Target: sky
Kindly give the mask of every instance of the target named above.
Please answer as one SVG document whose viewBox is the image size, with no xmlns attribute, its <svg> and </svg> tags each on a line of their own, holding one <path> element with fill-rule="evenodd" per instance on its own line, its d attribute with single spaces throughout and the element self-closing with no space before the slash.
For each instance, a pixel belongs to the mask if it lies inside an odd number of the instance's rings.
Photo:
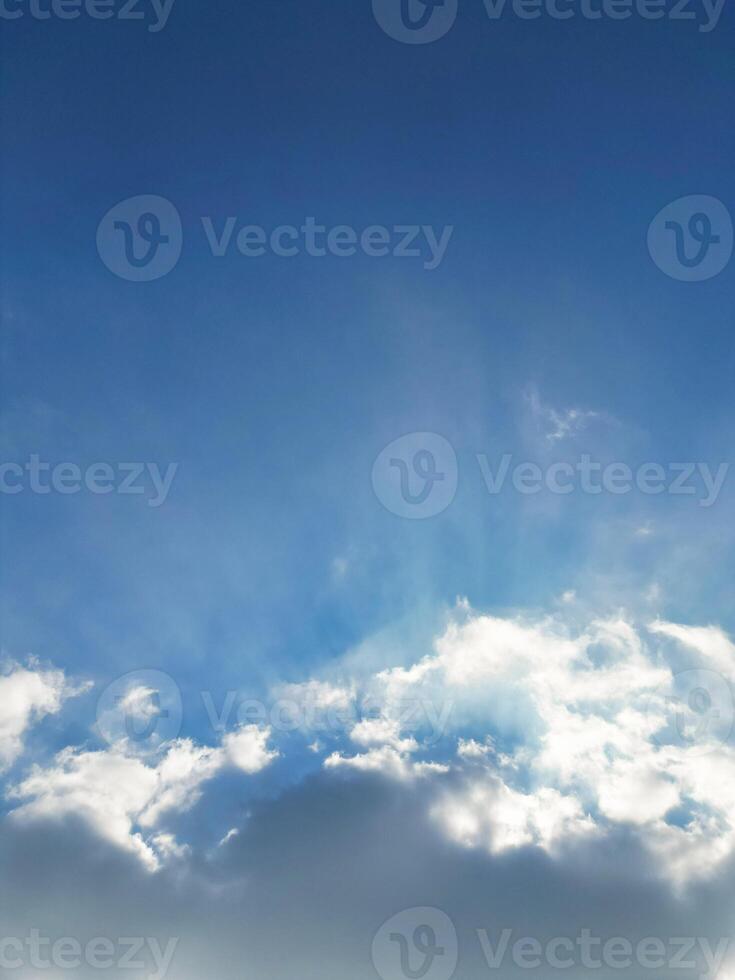
<svg viewBox="0 0 735 980">
<path fill-rule="evenodd" d="M 479 980 L 489 975 L 626 974 L 733 980 L 735 704 L 733 393 L 733 9 L 728 0 L 438 0 L 222 0 L 205 6 L 189 0 L 4 0 L 0 7 L 2 278 L 0 297 L 0 967 L 18 980 L 99 975 L 133 978 Z M 593 965 L 581 932 L 632 947 Z M 533 966 L 513 944 L 526 938 L 542 950 Z M 664 946 L 646 959 L 637 944 L 649 937 Z M 671 937 L 693 939 L 677 963 Z M 50 939 L 42 956 L 33 933 Z"/>
</svg>

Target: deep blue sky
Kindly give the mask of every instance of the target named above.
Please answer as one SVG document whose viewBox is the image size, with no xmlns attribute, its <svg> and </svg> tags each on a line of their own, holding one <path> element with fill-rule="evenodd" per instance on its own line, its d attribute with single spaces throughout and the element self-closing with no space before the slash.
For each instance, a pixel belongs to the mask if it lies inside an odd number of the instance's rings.
<svg viewBox="0 0 735 980">
<path fill-rule="evenodd" d="M 731 616 L 729 485 L 714 508 L 703 512 L 689 498 L 563 498 L 546 511 L 511 493 L 493 501 L 483 492 L 474 453 L 539 457 L 524 393 L 535 388 L 543 405 L 596 411 L 610 420 L 589 428 L 559 459 L 585 451 L 625 461 L 728 460 L 732 445 L 733 269 L 695 285 L 667 278 L 645 249 L 648 223 L 666 203 L 687 194 L 710 194 L 733 209 L 733 11 L 709 34 L 691 22 L 488 20 L 481 1 L 461 3 L 456 25 L 440 42 L 412 47 L 381 32 L 367 2 L 221 0 L 215 6 L 178 0 L 164 31 L 149 34 L 142 23 L 20 20 L 3 24 L 3 345 L 4 459 L 25 461 L 33 451 L 53 461 L 146 460 L 180 465 L 166 506 L 149 510 L 141 499 L 19 495 L 3 498 L 3 646 L 13 657 L 32 652 L 107 679 L 136 666 L 174 670 L 186 690 L 296 679 L 374 633 L 465 596 L 482 608 L 545 607 L 570 588 L 609 608 L 630 602 L 655 580 L 663 587 L 659 610 L 693 622 Z M 218 227 L 228 215 L 269 228 L 313 215 L 324 224 L 452 224 L 455 229 L 445 260 L 434 272 L 408 259 L 211 258 L 199 223 L 208 214 Z M 390 440 L 412 431 L 440 432 L 453 442 L 463 475 L 453 508 L 430 522 L 403 522 L 381 509 L 369 483 L 373 459 Z M 94 249 L 97 223 L 116 201 L 145 192 L 174 201 L 186 228 L 183 258 L 167 278 L 143 285 L 116 279 Z M 622 531 L 651 521 L 660 532 L 644 542 Z M 334 561 L 347 561 L 347 573 L 335 577 Z"/>
<path fill-rule="evenodd" d="M 2 289 L 0 467 L 28 462 L 178 465 L 171 491 L 159 508 L 145 495 L 0 494 L 0 940 L 39 929 L 52 936 L 180 936 L 181 950 L 167 980 L 376 980 L 371 939 L 400 910 L 436 905 L 455 920 L 463 957 L 457 980 L 488 980 L 475 930 L 511 926 L 521 935 L 574 937 L 582 926 L 608 936 L 731 936 L 735 853 L 733 720 L 735 467 L 711 507 L 696 496 L 627 494 L 485 492 L 477 455 L 495 470 L 503 454 L 544 467 L 589 456 L 604 463 L 729 465 L 733 446 L 735 261 L 704 282 L 671 277 L 649 255 L 648 225 L 672 201 L 705 194 L 735 215 L 734 0 L 709 34 L 692 21 L 488 19 L 482 0 L 461 0 L 452 31 L 432 44 L 404 45 L 379 28 L 368 0 L 176 0 L 165 29 L 151 34 L 145 22 L 0 20 Z M 446 257 L 431 271 L 417 258 L 212 257 L 200 219 L 221 229 L 228 216 L 271 230 L 280 224 L 453 226 Z M 142 284 L 113 275 L 97 248 L 98 226 L 115 204 L 151 194 L 173 203 L 183 222 L 183 255 L 168 276 Z M 376 459 L 391 462 L 394 440 L 418 432 L 446 438 L 459 464 L 459 484 L 451 506 L 423 521 L 390 513 Z M 236 728 L 241 698 L 274 699 L 299 682 L 293 698 L 342 699 L 360 714 L 323 732 Z M 130 688 L 118 678 L 144 668 L 170 674 L 166 720 L 185 740 L 140 745 L 104 723 L 131 694 L 138 719 L 156 702 L 146 673 Z M 434 740 L 394 719 L 400 698 L 457 710 Z M 691 687 L 712 691 L 716 729 L 682 732 Z M 220 714 L 228 691 L 239 692 L 223 732 L 213 731 L 201 692 Z M 735 977 L 732 956 L 718 980 Z"/>
</svg>

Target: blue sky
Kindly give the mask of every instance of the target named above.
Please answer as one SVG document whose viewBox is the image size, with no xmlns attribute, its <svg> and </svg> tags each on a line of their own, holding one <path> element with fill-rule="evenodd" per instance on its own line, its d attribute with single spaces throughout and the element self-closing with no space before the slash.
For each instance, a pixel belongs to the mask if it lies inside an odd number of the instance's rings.
<svg viewBox="0 0 735 980">
<path fill-rule="evenodd" d="M 733 631 L 733 480 L 728 469 L 709 501 L 697 464 L 713 475 L 732 458 L 733 264 L 702 282 L 686 282 L 657 266 L 646 242 L 651 222 L 670 203 L 705 194 L 733 213 L 733 10 L 726 6 L 712 31 L 695 3 L 696 20 L 522 19 L 509 10 L 493 21 L 480 0 L 461 0 L 452 30 L 430 44 L 403 44 L 382 30 L 368 0 L 176 2 L 161 31 L 142 21 L 19 17 L 2 27 L 2 462 L 24 465 L 34 454 L 50 465 L 145 464 L 176 472 L 160 507 L 145 470 L 142 494 L 2 494 L 2 677 L 36 672 L 47 692 L 26 713 L 2 780 L 7 793 L 23 784 L 34 764 L 51 779 L 58 750 L 113 752 L 97 727 L 101 693 L 130 671 L 162 670 L 182 696 L 181 736 L 216 752 L 204 803 L 173 806 L 166 829 L 189 847 L 185 870 L 164 868 L 144 878 L 145 903 L 156 909 L 162 874 L 175 876 L 194 922 L 203 891 L 266 875 L 272 855 L 315 845 L 319 798 L 343 836 L 320 873 L 333 882 L 341 860 L 390 812 L 402 841 L 411 822 L 441 807 L 428 788 L 411 783 L 412 759 L 449 766 L 460 740 L 515 751 L 550 725 L 533 685 L 494 702 L 492 670 L 472 697 L 457 694 L 451 658 L 465 647 L 517 651 L 535 643 L 534 678 L 562 634 L 634 659 L 637 635 L 650 665 L 715 672 L 729 694 L 729 669 L 720 653 Z M 418 756 L 396 729 L 363 741 L 346 725 L 323 741 L 311 731 L 271 732 L 267 746 L 248 742 L 246 766 L 226 738 L 246 737 L 231 714 L 227 733 L 214 731 L 201 692 L 220 710 L 229 690 L 271 706 L 287 685 L 321 683 L 364 696 L 382 672 L 410 668 L 429 656 L 444 687 L 420 694 L 434 703 L 457 702 L 451 732 Z M 436 269 L 416 256 L 243 256 L 234 245 L 221 257 L 213 256 L 203 224 L 300 228 L 310 215 L 327 228 L 352 228 L 413 226 L 452 231 Z M 113 274 L 97 247 L 98 226 L 115 204 L 144 194 L 165 198 L 180 214 L 184 247 L 174 269 L 153 282 L 132 282 Z M 630 467 L 692 465 L 691 494 L 517 492 L 510 476 L 498 494 L 487 493 L 478 455 L 495 471 L 505 455 L 541 468 L 591 459 Z M 422 829 L 448 888 L 407 887 L 406 905 L 445 907 L 468 928 L 486 924 L 456 896 L 497 872 L 523 884 L 537 860 L 547 896 L 586 865 L 581 850 L 559 867 L 546 855 L 544 834 L 513 860 L 477 849 L 452 851 L 447 838 Z M 411 433 L 440 434 L 456 458 L 458 478 L 451 504 L 426 520 L 408 520 L 382 506 L 373 464 L 388 445 Z M 39 813 L 74 853 L 99 837 L 102 856 L 90 858 L 90 883 L 113 861 L 135 895 L 136 854 L 90 827 L 59 830 L 55 789 L 27 788 L 28 826 L 12 817 L 20 797 L 7 795 L 0 808 L 23 843 L 8 883 L 31 861 Z M 634 867 L 640 817 L 614 810 L 599 787 L 580 806 L 597 827 L 614 822 L 593 898 L 620 929 L 615 860 Z M 342 925 L 361 951 L 362 933 L 397 911 L 361 864 L 353 879 L 370 897 Z M 669 890 L 656 876 L 635 886 L 635 907 L 652 908 L 659 932 L 677 924 Z M 234 882 L 224 885 L 213 848 L 228 829 L 237 829 Z M 188 979 L 207 958 L 205 935 L 169 975 Z M 692 909 L 706 923 L 724 872 L 720 865 Z M 560 777 L 547 786 L 532 766 L 512 792 L 564 791 Z M 314 965 L 329 945 L 312 922 L 300 948 Z M 368 771 L 341 764 L 360 746 L 379 746 Z M 218 968 L 224 978 L 237 958 L 223 953 L 238 932 L 225 924 Z M 346 939 L 333 966 L 363 976 Z M 253 976 L 288 975 L 269 949 Z M 717 808 L 688 784 L 677 806 Z M 720 212 L 706 203 L 722 253 L 729 247 Z M 37 861 L 64 874 L 61 843 Z M 78 895 L 69 916 L 91 923 L 95 914 Z M 503 632 L 513 623 L 531 632 L 517 645 Z M 626 622 L 632 633 L 601 631 L 598 622 Z M 386 721 L 390 699 L 381 687 L 376 717 Z M 123 896 L 117 913 L 120 929 L 132 913 Z M 648 688 L 641 678 L 629 696 L 636 706 Z M 314 869 L 297 869 L 293 895 Z M 675 630 L 710 626 L 707 637 Z M 671 213 L 685 225 L 686 203 Z M 257 812 L 249 845 L 245 824 Z M 303 826 L 287 816 L 302 807 Z"/>
</svg>

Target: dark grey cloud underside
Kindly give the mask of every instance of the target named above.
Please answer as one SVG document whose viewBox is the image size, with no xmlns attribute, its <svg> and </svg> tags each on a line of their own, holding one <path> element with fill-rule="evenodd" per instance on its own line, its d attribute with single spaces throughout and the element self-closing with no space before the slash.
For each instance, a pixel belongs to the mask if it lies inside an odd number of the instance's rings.
<svg viewBox="0 0 735 980">
<path fill-rule="evenodd" d="M 623 834 L 599 844 L 587 844 L 556 860 L 535 849 L 524 849 L 495 858 L 449 844 L 430 821 L 427 787 L 398 785 L 375 778 L 319 775 L 274 801 L 259 804 L 241 833 L 209 859 L 197 855 L 183 868 L 150 877 L 133 860 L 94 838 L 80 822 L 21 828 L 5 821 L 0 838 L 0 927 L 4 936 L 25 936 L 32 927 L 51 937 L 74 936 L 84 942 L 95 936 L 181 937 L 169 980 L 228 980 L 245 976 L 266 980 L 359 980 L 376 977 L 369 958 L 372 936 L 385 919 L 404 908 L 427 905 L 443 909 L 456 924 L 460 945 L 459 977 L 572 975 L 573 971 L 518 970 L 508 961 L 502 971 L 488 971 L 474 930 L 486 927 L 494 941 L 503 927 L 513 928 L 516 936 L 575 936 L 585 926 L 602 937 L 705 936 L 716 941 L 731 929 L 733 907 L 728 868 L 715 882 L 683 899 L 674 898 L 668 886 L 657 881 L 631 836 Z M 679 980 L 689 980 L 697 971 L 671 970 Z M 658 977 L 663 971 L 639 971 L 627 975 Z"/>
</svg>

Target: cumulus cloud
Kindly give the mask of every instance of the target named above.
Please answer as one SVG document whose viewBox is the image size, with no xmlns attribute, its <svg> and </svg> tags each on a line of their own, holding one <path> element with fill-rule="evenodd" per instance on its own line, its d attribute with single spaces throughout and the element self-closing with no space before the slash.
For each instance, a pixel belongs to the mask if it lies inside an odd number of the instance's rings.
<svg viewBox="0 0 735 980">
<path fill-rule="evenodd" d="M 651 632 L 672 638 L 685 646 L 697 652 L 716 670 L 721 672 L 730 680 L 735 679 L 735 646 L 723 630 L 715 626 L 701 627 L 685 626 L 658 620 L 648 627 Z"/>
<path fill-rule="evenodd" d="M 254 800 L 202 848 L 182 831 L 194 818 L 172 825 L 225 769 L 256 773 L 274 760 L 273 733 L 250 725 L 227 733 L 215 748 L 180 738 L 145 757 L 122 741 L 99 752 L 69 747 L 50 764 L 33 768 L 13 791 L 15 810 L 0 836 L 0 879 L 16 901 L 3 903 L 4 935 L 23 935 L 40 921 L 54 935 L 138 935 L 181 936 L 181 950 L 169 975 L 177 980 L 212 974 L 229 978 L 241 970 L 243 948 L 258 975 L 276 980 L 297 966 L 303 976 L 375 976 L 368 956 L 372 937 L 389 915 L 418 904 L 444 909 L 457 925 L 467 976 L 487 970 L 476 935 L 481 926 L 496 935 L 506 925 L 537 937 L 571 936 L 590 926 L 599 933 L 637 938 L 712 934 L 714 949 L 732 917 L 728 880 L 735 865 L 735 757 L 723 730 L 727 708 L 710 681 L 716 675 L 727 688 L 730 640 L 721 629 L 658 622 L 645 626 L 620 617 L 580 622 L 581 612 L 561 611 L 551 618 L 482 616 L 462 602 L 425 656 L 349 675 L 354 659 L 337 665 L 347 679 L 335 685 L 313 678 L 305 687 L 314 702 L 338 704 L 337 690 L 350 693 L 337 752 L 324 748 L 307 729 L 301 732 L 313 775 Z M 700 724 L 701 689 L 712 696 L 713 724 Z M 286 756 L 300 735 L 291 728 L 280 746 Z M 697 901 L 679 902 L 672 885 L 690 889 Z M 146 716 L 149 694 L 125 706 Z M 324 920 L 337 938 L 325 958 Z M 323 764 L 315 771 L 309 743 Z M 218 806 L 217 787 L 207 795 Z M 65 900 L 73 881 L 74 903 Z"/>
<path fill-rule="evenodd" d="M 286 729 L 290 739 L 298 730 L 310 757 L 316 755 L 326 776 L 340 771 L 386 778 L 409 792 L 418 784 L 425 786 L 427 810 L 440 832 L 460 847 L 493 855 L 531 848 L 555 855 L 563 849 L 628 833 L 664 878 L 679 889 L 716 876 L 735 853 L 735 751 L 729 739 L 735 715 L 731 682 L 735 676 L 735 645 L 722 629 L 659 621 L 644 626 L 621 616 L 582 622 L 566 608 L 546 617 L 500 617 L 475 613 L 466 601 L 460 602 L 428 653 L 411 661 L 361 672 L 353 657 L 341 664 L 343 678 L 338 684 L 317 678 L 278 689 L 293 707 L 300 725 Z M 68 747 L 50 765 L 36 766 L 12 789 L 14 821 L 56 820 L 74 814 L 106 840 L 135 857 L 150 870 L 187 855 L 167 822 L 195 806 L 206 783 L 227 769 L 255 775 L 278 756 L 271 730 L 248 724 L 225 734 L 217 747 L 204 746 L 184 737 L 166 743 L 151 756 L 142 756 L 123 739 L 103 751 Z M 14 753 L 24 730 L 35 717 L 58 709 L 70 690 L 62 674 L 17 669 L 2 680 L 16 684 L 12 726 L 4 725 Z M 134 690 L 125 709 L 146 718 L 152 700 L 148 690 Z M 326 728 L 331 744 L 327 749 L 313 731 Z"/>
<path fill-rule="evenodd" d="M 385 668 L 363 683 L 355 696 L 378 707 L 378 716 L 362 719 L 346 732 L 358 753 L 331 752 L 324 761 L 325 769 L 347 768 L 407 781 L 414 777 L 453 774 L 450 784 L 436 782 L 433 815 L 452 840 L 493 853 L 531 845 L 552 853 L 562 844 L 626 830 L 637 837 L 663 875 L 679 887 L 714 874 L 735 851 L 735 754 L 727 739 L 733 721 L 732 678 L 735 646 L 721 629 L 691 627 L 657 621 L 647 628 L 621 617 L 595 620 L 575 629 L 560 616 L 536 619 L 504 618 L 475 614 L 463 602 L 428 655 L 407 666 Z M 407 725 L 405 705 L 452 705 L 443 715 L 442 738 L 427 738 L 415 724 Z M 451 739 L 454 753 L 445 749 Z"/>
<path fill-rule="evenodd" d="M 226 756 L 236 768 L 248 774 L 254 774 L 260 771 L 270 764 L 279 754 L 277 750 L 268 749 L 268 742 L 270 735 L 270 729 L 261 729 L 254 725 L 243 726 L 235 732 L 227 734 L 223 741 L 223 750 Z"/>
<path fill-rule="evenodd" d="M 43 820 L 57 820 L 71 816 L 81 818 L 99 836 L 134 855 L 151 871 L 158 869 L 162 860 L 186 853 L 173 836 L 160 828 L 165 816 L 172 812 L 180 813 L 191 809 L 201 798 L 203 785 L 229 765 L 252 775 L 266 767 L 278 753 L 267 748 L 270 731 L 247 725 L 227 736 L 222 745 L 215 748 L 197 745 L 191 739 L 178 739 L 167 746 L 153 765 L 129 752 L 124 742 L 103 751 L 86 751 L 70 747 L 59 753 L 50 767 L 35 766 L 29 775 L 9 793 L 11 798 L 23 801 L 11 814 L 11 819 L 22 823 Z"/>
<path fill-rule="evenodd" d="M 552 788 L 543 787 L 534 793 L 523 793 L 513 789 L 496 776 L 489 774 L 480 779 L 473 780 L 466 789 L 446 795 L 433 811 L 451 837 L 462 844 L 485 847 L 492 855 L 527 845 L 537 845 L 552 853 L 556 844 L 575 836 L 593 834 L 596 828 L 590 816 L 584 813 L 581 803 L 571 795 L 565 795 Z"/>
<path fill-rule="evenodd" d="M 295 976 L 316 980 L 376 980 L 370 953 L 373 938 L 387 918 L 418 905 L 442 909 L 455 925 L 461 956 L 457 976 L 528 980 L 529 970 L 514 963 L 509 950 L 520 936 L 534 936 L 544 943 L 555 936 L 576 937 L 585 928 L 602 937 L 624 936 L 634 943 L 647 937 L 708 936 L 714 949 L 732 930 L 731 871 L 699 889 L 694 902 L 677 902 L 666 883 L 645 877 L 646 861 L 631 841 L 582 835 L 564 860 L 552 860 L 539 847 L 520 845 L 495 854 L 485 847 L 446 838 L 444 827 L 431 813 L 436 791 L 430 779 L 403 782 L 368 774 L 338 780 L 331 771 L 319 772 L 282 792 L 253 802 L 239 832 L 203 860 L 171 863 L 153 876 L 125 851 L 81 833 L 77 823 L 10 826 L 0 838 L 0 880 L 9 900 L 0 904 L 0 928 L 4 936 L 26 936 L 34 926 L 50 936 L 156 936 L 163 950 L 172 938 L 180 938 L 167 980 L 236 980 L 246 968 L 261 980 L 280 980 Z M 698 970 L 594 969 L 600 980 L 675 976 L 687 980 L 719 980 L 716 972 L 698 958 Z M 484 929 L 495 949 L 503 928 L 514 929 L 502 969 L 489 971 L 477 930 Z M 589 970 L 580 966 L 561 972 L 571 980 L 589 976 Z M 77 974 L 85 980 L 100 972 L 88 969 Z M 529 975 L 545 976 L 543 967 Z"/>
<path fill-rule="evenodd" d="M 384 716 L 365 718 L 355 724 L 350 733 L 351 741 L 368 750 L 353 756 L 347 756 L 337 752 L 332 753 L 325 761 L 326 768 L 345 767 L 367 772 L 378 772 L 403 780 L 432 773 L 448 772 L 448 767 L 439 763 L 422 761 L 414 761 L 411 757 L 419 748 L 419 744 L 415 738 L 402 736 L 399 718 Z"/>
<path fill-rule="evenodd" d="M 73 685 L 62 670 L 44 669 L 33 661 L 26 666 L 15 663 L 8 665 L 0 675 L 0 773 L 6 770 L 22 755 L 24 734 L 46 716 L 58 714 L 66 700 L 86 691 L 91 685 Z"/>
<path fill-rule="evenodd" d="M 344 755 L 337 752 L 331 754 L 324 762 L 325 768 L 330 769 L 345 768 L 365 772 L 379 773 L 403 781 L 422 776 L 449 772 L 449 767 L 440 763 L 413 760 L 406 753 L 386 744 L 371 748 L 366 752 L 351 756 Z"/>
</svg>

